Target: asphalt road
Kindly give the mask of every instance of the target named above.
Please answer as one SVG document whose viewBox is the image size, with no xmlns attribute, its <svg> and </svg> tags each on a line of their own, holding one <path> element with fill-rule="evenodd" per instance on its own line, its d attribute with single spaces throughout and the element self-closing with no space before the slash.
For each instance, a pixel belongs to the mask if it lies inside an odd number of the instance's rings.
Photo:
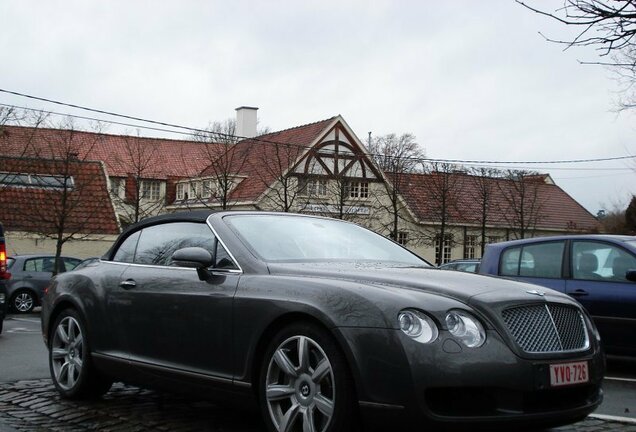
<svg viewBox="0 0 636 432">
<path fill-rule="evenodd" d="M 9 315 L 4 322 L 4 329 L 0 337 L 0 378 L 0 382 L 9 382 L 27 379 L 49 378 L 50 377 L 47 359 L 47 352 L 41 335 L 40 318 L 38 313 L 25 315 Z"/>
<path fill-rule="evenodd" d="M 32 381 L 35 387 L 41 387 L 42 391 L 54 393 L 50 384 L 46 350 L 41 336 L 39 313 L 27 315 L 11 315 L 4 321 L 4 330 L 0 337 L 0 388 L 5 383 L 15 383 Z M 636 430 L 636 361 L 617 361 L 610 359 L 608 363 L 608 373 L 604 384 L 605 400 L 589 421 L 608 420 L 618 420 L 627 421 L 628 429 L 621 428 L 620 430 Z M 607 422 L 598 425 L 590 424 L 591 430 L 614 430 L 613 428 L 607 429 Z M 126 394 L 132 390 L 121 386 L 115 387 L 113 392 L 115 396 L 120 393 Z M 154 396 L 154 393 L 148 393 L 153 395 L 150 399 L 160 397 L 163 405 L 165 399 L 171 400 L 171 395 Z M 144 390 L 137 389 L 131 391 L 143 394 Z M 571 430 L 589 430 L 585 428 Z M 175 395 L 174 400 L 179 401 Z"/>
</svg>

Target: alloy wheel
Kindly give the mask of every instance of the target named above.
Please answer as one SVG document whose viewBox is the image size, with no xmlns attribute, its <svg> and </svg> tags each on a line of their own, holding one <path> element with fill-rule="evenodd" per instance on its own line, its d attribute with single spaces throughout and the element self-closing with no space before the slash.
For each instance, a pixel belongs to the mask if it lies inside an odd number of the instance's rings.
<svg viewBox="0 0 636 432">
<path fill-rule="evenodd" d="M 83 339 L 82 331 L 78 322 L 73 316 L 67 316 L 60 321 L 55 331 L 51 347 L 51 355 L 54 377 L 59 386 L 65 390 L 70 390 L 77 384 L 82 370 L 84 360 Z"/>
<path fill-rule="evenodd" d="M 33 309 L 34 305 L 34 301 L 33 296 L 29 293 L 24 291 L 17 294 L 14 299 L 13 304 L 14 308 L 19 312 L 24 313 L 29 312 Z"/>
<path fill-rule="evenodd" d="M 285 340 L 274 352 L 269 362 L 265 384 L 265 397 L 270 416 L 275 427 L 280 432 L 302 431 L 307 432 L 321 432 L 327 430 L 334 414 L 336 389 L 332 365 L 322 348 L 313 340 L 308 337 L 300 335 Z"/>
</svg>

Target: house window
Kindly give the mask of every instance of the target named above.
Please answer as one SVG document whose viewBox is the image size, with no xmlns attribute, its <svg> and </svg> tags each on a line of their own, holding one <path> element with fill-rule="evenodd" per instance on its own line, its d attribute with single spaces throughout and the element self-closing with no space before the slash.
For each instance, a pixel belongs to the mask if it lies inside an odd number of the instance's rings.
<svg viewBox="0 0 636 432">
<path fill-rule="evenodd" d="M 407 244 L 408 240 L 408 232 L 406 231 L 398 231 L 397 236 L 397 243 L 398 243 L 404 246 Z"/>
<path fill-rule="evenodd" d="M 0 172 L 0 185 L 23 187 L 30 187 L 48 189 L 64 189 L 73 190 L 75 185 L 73 176 L 64 177 L 66 176 L 34 174 L 17 174 L 4 172 Z"/>
<path fill-rule="evenodd" d="M 477 236 L 475 235 L 467 235 L 465 241 L 464 259 L 474 259 L 475 257 L 475 253 L 477 242 Z"/>
<path fill-rule="evenodd" d="M 189 196 L 193 198 L 200 198 L 202 195 L 202 183 L 198 181 L 192 181 L 194 182 L 190 182 L 190 191 Z"/>
<path fill-rule="evenodd" d="M 451 260 L 452 244 L 452 234 L 445 234 L 441 253 L 440 255 L 440 235 L 437 235 L 435 242 L 435 252 L 436 256 L 441 261 L 437 264 L 443 264 Z"/>
<path fill-rule="evenodd" d="M 161 183 L 158 181 L 143 180 L 141 183 L 141 197 L 144 199 L 156 201 L 161 198 Z"/>
<path fill-rule="evenodd" d="M 327 181 L 325 180 L 313 179 L 309 179 L 304 181 L 300 186 L 301 194 L 309 196 L 327 196 Z"/>
<path fill-rule="evenodd" d="M 202 198 L 210 198 L 212 195 L 214 182 L 211 180 L 204 180 L 202 183 Z"/>
<path fill-rule="evenodd" d="M 497 243 L 501 241 L 501 237 L 499 236 L 489 236 L 488 239 L 488 244 L 493 243 Z"/>
<path fill-rule="evenodd" d="M 176 199 L 180 201 L 182 200 L 186 200 L 188 199 L 187 188 L 187 183 L 177 183 L 176 188 Z"/>
<path fill-rule="evenodd" d="M 123 199 L 125 195 L 125 178 L 109 178 L 110 184 L 110 192 L 112 196 Z"/>
<path fill-rule="evenodd" d="M 349 185 L 349 196 L 352 198 L 368 198 L 369 194 L 369 186 L 368 182 L 351 182 Z"/>
</svg>

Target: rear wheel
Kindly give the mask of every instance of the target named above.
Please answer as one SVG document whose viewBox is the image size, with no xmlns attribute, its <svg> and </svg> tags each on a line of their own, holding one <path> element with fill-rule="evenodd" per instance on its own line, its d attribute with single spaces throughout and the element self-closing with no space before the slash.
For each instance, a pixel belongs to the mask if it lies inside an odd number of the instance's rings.
<svg viewBox="0 0 636 432">
<path fill-rule="evenodd" d="M 19 289 L 13 296 L 10 305 L 14 312 L 21 313 L 31 313 L 36 304 L 35 296 L 33 292 L 27 289 Z"/>
<path fill-rule="evenodd" d="M 78 313 L 72 309 L 66 309 L 57 317 L 52 328 L 53 332 L 50 339 L 49 356 L 50 371 L 55 387 L 62 396 L 68 398 L 86 398 L 100 396 L 109 390 L 113 381 L 100 374 L 94 367 L 90 353 L 88 340 L 84 325 Z"/>
<path fill-rule="evenodd" d="M 311 324 L 299 323 L 287 327 L 280 331 L 272 341 L 266 352 L 260 374 L 259 396 L 262 414 L 269 431 L 282 432 L 301 431 L 330 432 L 350 430 L 354 419 L 352 387 L 349 371 L 343 356 L 332 337 L 324 330 Z"/>
</svg>

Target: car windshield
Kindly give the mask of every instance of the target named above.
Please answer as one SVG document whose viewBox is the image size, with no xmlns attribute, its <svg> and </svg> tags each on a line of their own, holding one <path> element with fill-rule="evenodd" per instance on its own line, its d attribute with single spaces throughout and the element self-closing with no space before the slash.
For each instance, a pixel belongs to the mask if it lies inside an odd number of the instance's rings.
<svg viewBox="0 0 636 432">
<path fill-rule="evenodd" d="M 429 267 L 428 263 L 407 250 L 381 236 L 354 224 L 328 219 L 298 216 L 264 215 L 233 215 L 224 218 L 232 228 L 254 253 L 266 261 L 286 262 L 297 261 L 370 261 L 389 263 L 405 266 Z"/>
</svg>

